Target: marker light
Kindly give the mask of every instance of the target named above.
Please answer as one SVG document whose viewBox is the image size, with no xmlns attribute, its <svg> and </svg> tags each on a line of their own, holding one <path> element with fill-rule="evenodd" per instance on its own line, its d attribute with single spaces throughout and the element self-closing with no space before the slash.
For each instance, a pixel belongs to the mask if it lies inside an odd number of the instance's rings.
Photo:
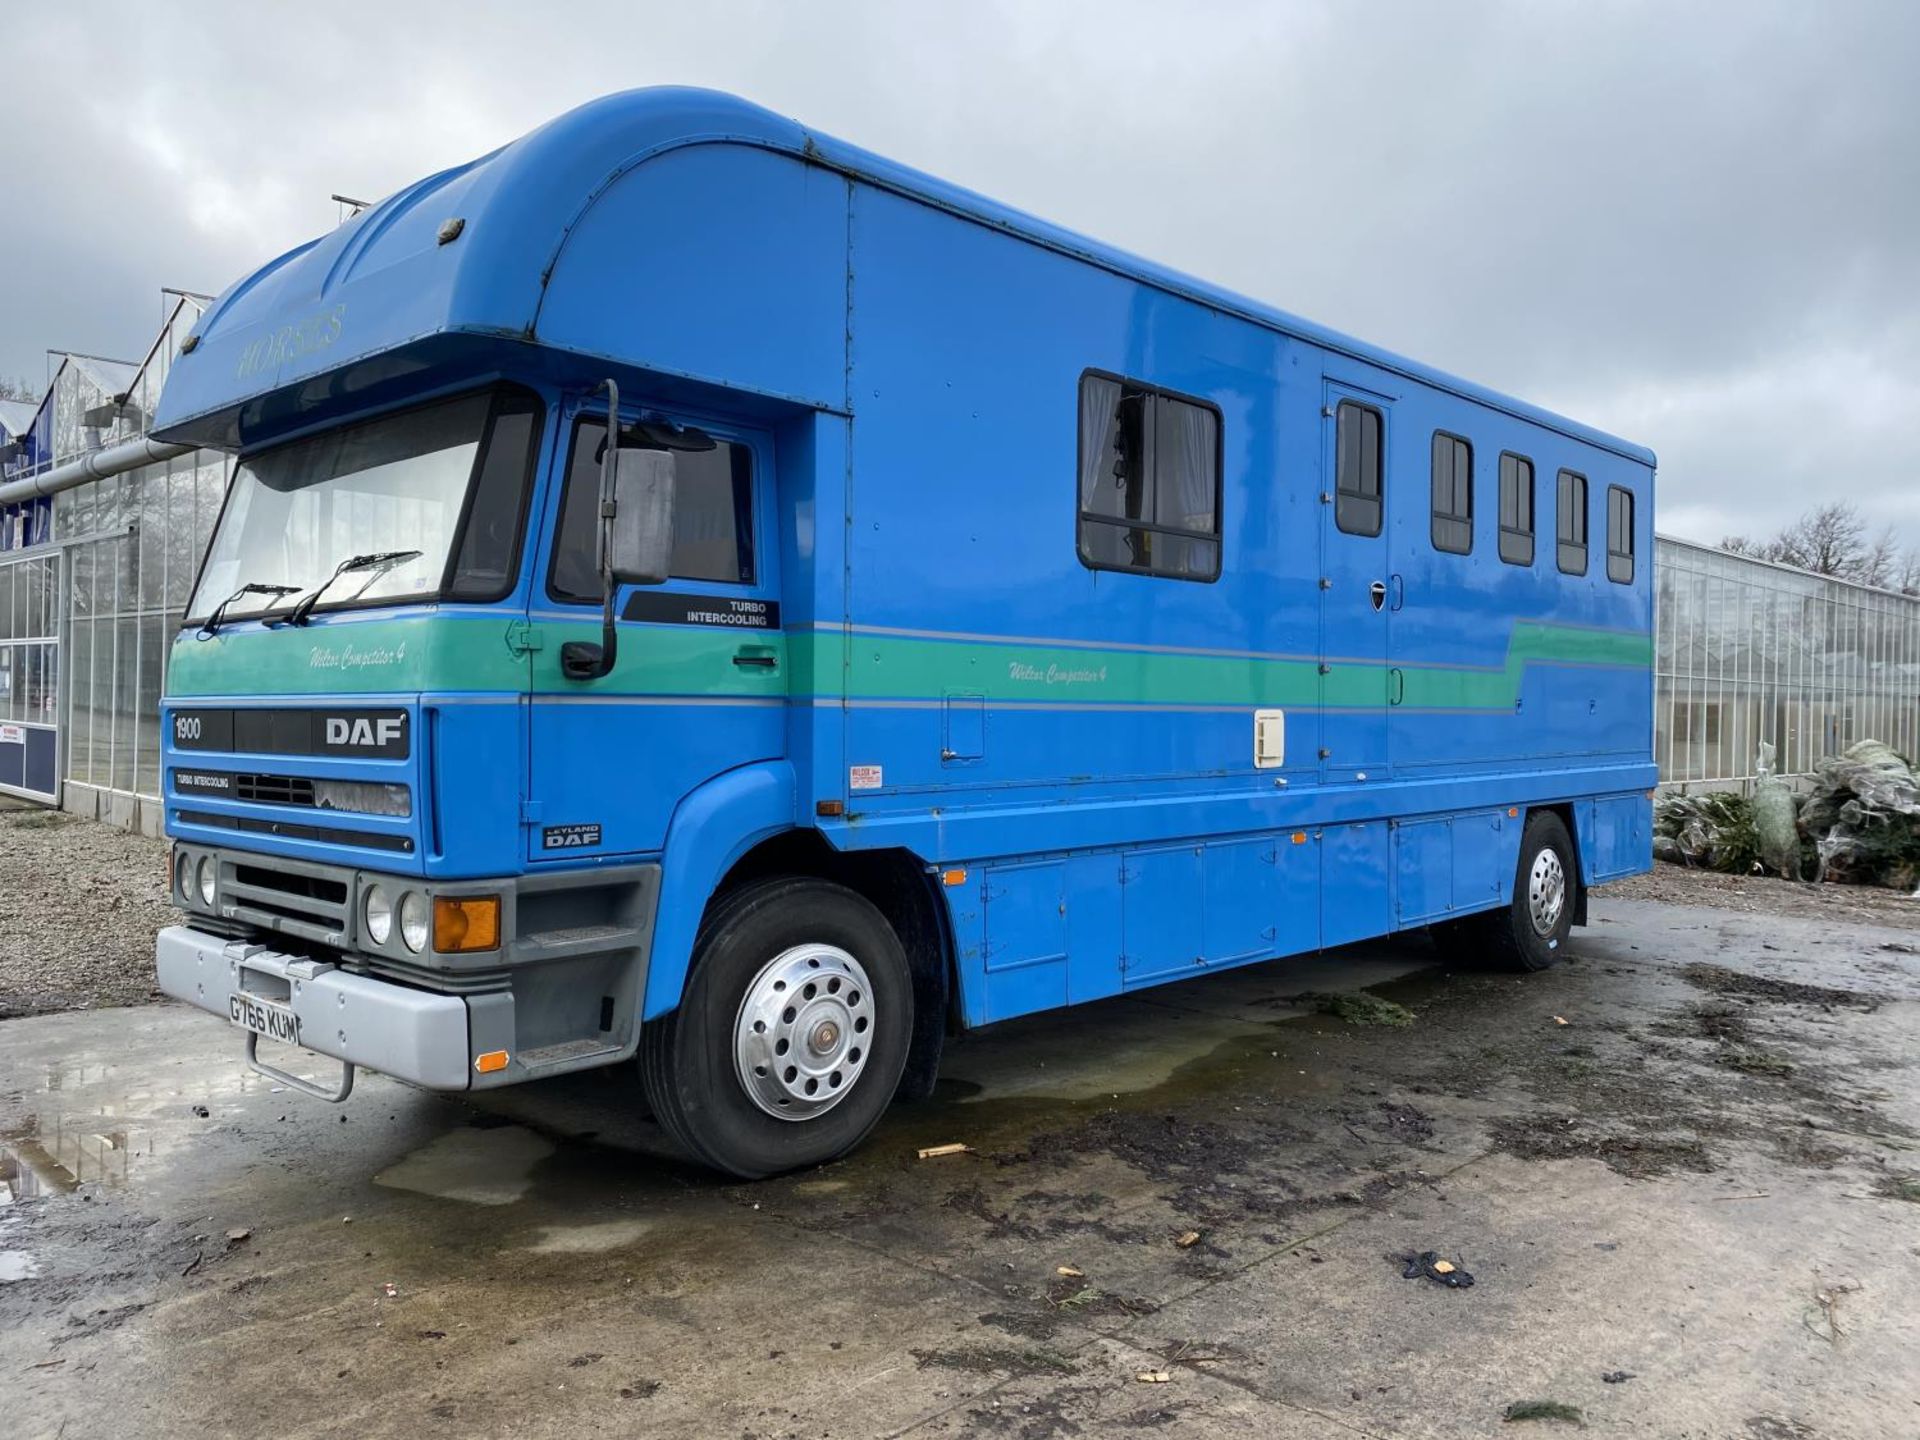
<svg viewBox="0 0 1920 1440">
<path fill-rule="evenodd" d="M 392 933 L 393 911 L 391 900 L 382 887 L 374 885 L 367 892 L 364 909 L 366 928 L 369 936 L 376 944 L 383 945 L 387 943 Z"/>
<path fill-rule="evenodd" d="M 420 892 L 408 891 L 402 895 L 399 907 L 399 916 L 402 939 L 409 950 L 417 953 L 425 949 L 428 939 L 428 907 L 426 899 Z"/>
<path fill-rule="evenodd" d="M 434 949 L 440 953 L 457 953 L 495 950 L 500 944 L 500 901 L 497 895 L 480 896 L 443 896 L 435 898 L 433 919 Z"/>
<path fill-rule="evenodd" d="M 212 857 L 201 857 L 196 868 L 197 887 L 203 904 L 210 908 L 214 905 L 216 889 L 216 870 Z"/>
<path fill-rule="evenodd" d="M 506 1068 L 509 1061 L 509 1054 L 505 1049 L 481 1053 L 475 1057 L 474 1068 L 479 1073 L 493 1073 Z"/>
</svg>

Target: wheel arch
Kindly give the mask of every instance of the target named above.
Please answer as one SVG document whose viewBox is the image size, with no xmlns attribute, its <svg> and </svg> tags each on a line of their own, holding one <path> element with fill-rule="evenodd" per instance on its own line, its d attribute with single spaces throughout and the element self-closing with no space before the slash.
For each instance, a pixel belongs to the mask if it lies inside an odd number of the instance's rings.
<svg viewBox="0 0 1920 1440">
<path fill-rule="evenodd" d="M 690 973 L 695 940 L 705 913 L 741 886 L 776 876 L 808 876 L 840 885 L 874 904 L 900 939 L 914 978 L 915 1023 L 906 1066 L 896 1094 L 902 1099 L 923 1099 L 933 1091 L 954 993 L 954 945 L 948 912 L 924 861 L 903 848 L 842 853 L 813 829 L 793 825 L 789 808 L 780 826 L 733 831 L 746 836 L 715 870 L 696 865 L 704 878 L 684 877 L 677 887 L 680 919 L 672 928 L 670 951 L 658 942 L 669 926 L 665 896 L 656 933 L 655 961 L 649 974 L 646 1019 L 655 1019 L 679 1004 Z M 679 858 L 669 842 L 669 874 Z M 704 885 L 704 894 L 693 893 L 697 882 Z"/>
<path fill-rule="evenodd" d="M 1538 813 L 1550 813 L 1560 820 L 1570 839 L 1574 871 L 1573 925 L 1584 926 L 1588 923 L 1587 909 L 1588 889 L 1586 878 L 1586 862 L 1582 852 L 1581 831 L 1577 821 L 1577 805 L 1569 800 L 1530 806 L 1527 812 L 1528 816 Z"/>
</svg>

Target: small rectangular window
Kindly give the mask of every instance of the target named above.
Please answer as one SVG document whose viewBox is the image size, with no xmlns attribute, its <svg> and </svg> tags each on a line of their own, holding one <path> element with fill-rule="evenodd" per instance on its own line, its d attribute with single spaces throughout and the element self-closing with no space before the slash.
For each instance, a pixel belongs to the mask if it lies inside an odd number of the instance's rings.
<svg viewBox="0 0 1920 1440">
<path fill-rule="evenodd" d="M 1341 531 L 1362 536 L 1379 536 L 1382 528 L 1383 483 L 1382 464 L 1383 418 L 1379 410 L 1350 401 L 1343 401 L 1336 408 L 1336 452 L 1335 523 Z"/>
<path fill-rule="evenodd" d="M 1088 372 L 1080 385 L 1078 508 L 1078 550 L 1083 563 L 1091 568 L 1124 570 L 1190 580 L 1214 581 L 1220 574 L 1221 421 L 1216 409 L 1133 382 Z"/>
<path fill-rule="evenodd" d="M 676 475 L 670 578 L 731 584 L 752 584 L 754 577 L 751 450 L 746 444 L 720 440 L 708 451 L 675 451 Z M 550 566 L 548 589 L 553 599 L 571 603 L 597 603 L 602 585 L 596 567 L 601 451 L 608 431 L 604 416 L 577 421 Z"/>
<path fill-rule="evenodd" d="M 1587 574 L 1588 565 L 1587 550 L 1588 522 L 1586 477 L 1567 470 L 1558 473 L 1556 508 L 1557 564 L 1562 573 L 1579 576 Z"/>
<path fill-rule="evenodd" d="M 1633 498 L 1631 492 L 1621 486 L 1610 486 L 1608 493 L 1607 570 L 1609 581 L 1630 585 L 1634 576 Z"/>
<path fill-rule="evenodd" d="M 1450 553 L 1469 554 L 1472 548 L 1472 454 L 1470 444 L 1461 437 L 1435 431 L 1432 443 L 1432 542 L 1436 549 Z"/>
<path fill-rule="evenodd" d="M 1535 550 L 1534 515 L 1534 467 L 1529 459 L 1505 451 L 1500 458 L 1499 485 L 1499 553 L 1502 561 L 1513 564 L 1529 566 L 1533 563 Z"/>
</svg>

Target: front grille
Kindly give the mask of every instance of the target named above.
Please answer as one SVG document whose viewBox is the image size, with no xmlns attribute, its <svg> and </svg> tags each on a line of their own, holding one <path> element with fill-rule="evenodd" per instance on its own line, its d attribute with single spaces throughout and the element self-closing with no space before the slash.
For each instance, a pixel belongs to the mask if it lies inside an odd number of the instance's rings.
<svg viewBox="0 0 1920 1440">
<path fill-rule="evenodd" d="M 176 812 L 175 818 L 179 823 L 221 828 L 238 832 L 264 834 L 285 838 L 313 840 L 332 844 L 412 853 L 416 844 L 411 837 L 308 824 L 264 817 L 220 815 L 209 812 L 183 810 Z"/>
<path fill-rule="evenodd" d="M 258 774 L 239 774 L 234 777 L 234 794 L 236 799 L 243 801 L 310 807 L 315 805 L 313 780 L 305 777 Z"/>
<path fill-rule="evenodd" d="M 348 925 L 351 890 L 346 880 L 319 874 L 233 862 L 222 877 L 221 894 L 235 918 L 249 920 L 313 939 L 335 943 L 344 940 Z"/>
</svg>

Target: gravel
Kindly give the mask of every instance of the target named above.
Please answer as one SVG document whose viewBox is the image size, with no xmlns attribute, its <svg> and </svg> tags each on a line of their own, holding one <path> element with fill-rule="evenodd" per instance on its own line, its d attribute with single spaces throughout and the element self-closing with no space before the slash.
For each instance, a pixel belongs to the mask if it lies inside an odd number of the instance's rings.
<svg viewBox="0 0 1920 1440">
<path fill-rule="evenodd" d="M 178 917 L 167 901 L 166 843 L 51 810 L 0 810 L 0 1019 L 67 1010 L 141 1004 L 161 998 L 153 986 L 153 944 L 156 931 Z"/>
<path fill-rule="evenodd" d="M 1904 892 L 1870 886 L 1797 882 L 1766 876 L 1736 876 L 1659 861 L 1650 873 L 1607 884 L 1599 893 L 1611 898 L 1640 900 L 1895 927 L 1920 929 L 1920 900 Z"/>
</svg>

